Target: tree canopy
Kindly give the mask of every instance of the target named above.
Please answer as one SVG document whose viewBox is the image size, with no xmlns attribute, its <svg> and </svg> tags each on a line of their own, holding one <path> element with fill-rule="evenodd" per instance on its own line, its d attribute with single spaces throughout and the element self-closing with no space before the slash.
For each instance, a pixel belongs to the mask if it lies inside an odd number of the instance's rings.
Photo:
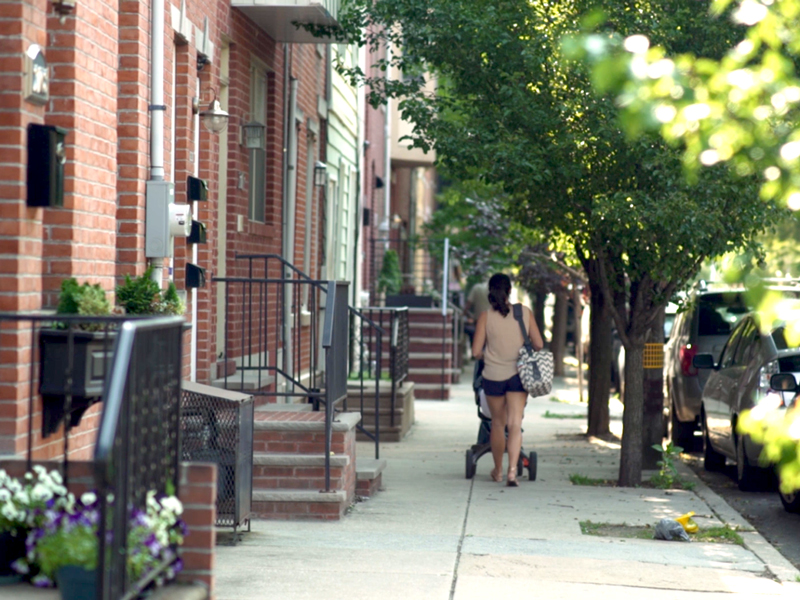
<svg viewBox="0 0 800 600">
<path fill-rule="evenodd" d="M 710 18 L 694 0 L 603 2 L 612 17 L 597 19 L 599 2 L 576 0 L 352 0 L 337 33 L 344 40 L 375 47 L 386 42 L 398 49 L 372 73 L 344 69 L 354 81 L 369 84 L 374 103 L 395 97 L 404 118 L 416 125 L 408 144 L 436 150 L 439 161 L 454 178 L 479 178 L 504 190 L 505 216 L 535 230 L 558 231 L 572 242 L 597 292 L 604 294 L 628 353 L 623 445 L 620 478 L 622 485 L 637 485 L 641 479 L 642 379 L 640 359 L 649 327 L 661 306 L 696 273 L 705 258 L 746 245 L 772 218 L 750 182 L 719 167 L 700 172 L 692 184 L 683 179 L 681 153 L 653 134 L 632 139 L 619 127 L 614 96 L 593 94 L 590 72 L 574 53 L 565 52 L 560 40 L 580 32 L 581 15 L 592 15 L 606 40 L 643 32 L 678 52 L 721 52 L 741 31 L 727 20 Z M 425 77 L 436 77 L 438 91 L 432 95 L 425 86 Z M 396 80 L 385 77 L 393 66 L 408 75 Z"/>
</svg>

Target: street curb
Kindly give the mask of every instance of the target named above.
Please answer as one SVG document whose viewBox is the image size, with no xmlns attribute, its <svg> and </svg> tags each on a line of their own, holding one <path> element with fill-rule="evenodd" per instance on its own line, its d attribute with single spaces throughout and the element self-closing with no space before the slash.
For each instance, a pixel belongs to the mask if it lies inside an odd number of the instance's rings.
<svg viewBox="0 0 800 600">
<path fill-rule="evenodd" d="M 752 552 L 780 582 L 795 582 L 800 581 L 800 571 L 796 568 L 777 550 L 739 513 L 717 494 L 687 465 L 682 462 L 676 461 L 676 465 L 680 475 L 684 479 L 690 480 L 695 484 L 694 493 L 701 498 L 721 521 L 739 533 L 744 541 L 745 548 Z"/>
</svg>

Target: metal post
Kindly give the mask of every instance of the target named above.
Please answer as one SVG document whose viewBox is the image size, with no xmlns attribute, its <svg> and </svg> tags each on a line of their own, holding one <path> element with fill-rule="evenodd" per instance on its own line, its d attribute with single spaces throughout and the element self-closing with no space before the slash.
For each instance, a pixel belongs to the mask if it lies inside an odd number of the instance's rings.
<svg viewBox="0 0 800 600">
<path fill-rule="evenodd" d="M 445 361 L 446 349 L 447 316 L 449 273 L 449 238 L 445 238 L 444 243 L 443 273 L 442 278 L 442 316 L 443 320 L 442 331 L 442 351 L 441 374 L 441 399 L 445 401 L 445 397 L 446 359 Z"/>
</svg>

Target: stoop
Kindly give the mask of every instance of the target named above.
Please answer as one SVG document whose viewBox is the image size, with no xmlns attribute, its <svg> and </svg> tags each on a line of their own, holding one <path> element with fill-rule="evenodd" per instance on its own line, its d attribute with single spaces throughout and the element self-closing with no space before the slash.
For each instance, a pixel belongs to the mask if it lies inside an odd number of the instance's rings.
<svg viewBox="0 0 800 600">
<path fill-rule="evenodd" d="M 256 410 L 254 427 L 253 512 L 255 518 L 274 519 L 340 519 L 356 497 L 355 429 L 361 414 L 350 412 L 336 414 L 333 425 L 331 451 L 331 491 L 325 492 L 324 448 L 325 438 L 325 412 L 291 409 L 281 410 L 281 405 L 271 405 L 268 410 Z"/>
</svg>

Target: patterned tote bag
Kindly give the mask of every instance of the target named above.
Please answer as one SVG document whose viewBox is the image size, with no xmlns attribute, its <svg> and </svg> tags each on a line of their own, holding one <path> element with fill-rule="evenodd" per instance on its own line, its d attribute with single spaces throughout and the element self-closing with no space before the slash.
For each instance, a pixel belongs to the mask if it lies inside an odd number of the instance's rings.
<svg viewBox="0 0 800 600">
<path fill-rule="evenodd" d="M 524 344 L 520 350 L 517 365 L 521 382 L 526 391 L 532 396 L 542 396 L 551 392 L 554 367 L 552 352 L 545 350 L 536 351 L 533 347 L 522 318 L 522 304 L 514 304 L 513 309 L 513 314 L 519 325 L 523 336 Z"/>
</svg>

